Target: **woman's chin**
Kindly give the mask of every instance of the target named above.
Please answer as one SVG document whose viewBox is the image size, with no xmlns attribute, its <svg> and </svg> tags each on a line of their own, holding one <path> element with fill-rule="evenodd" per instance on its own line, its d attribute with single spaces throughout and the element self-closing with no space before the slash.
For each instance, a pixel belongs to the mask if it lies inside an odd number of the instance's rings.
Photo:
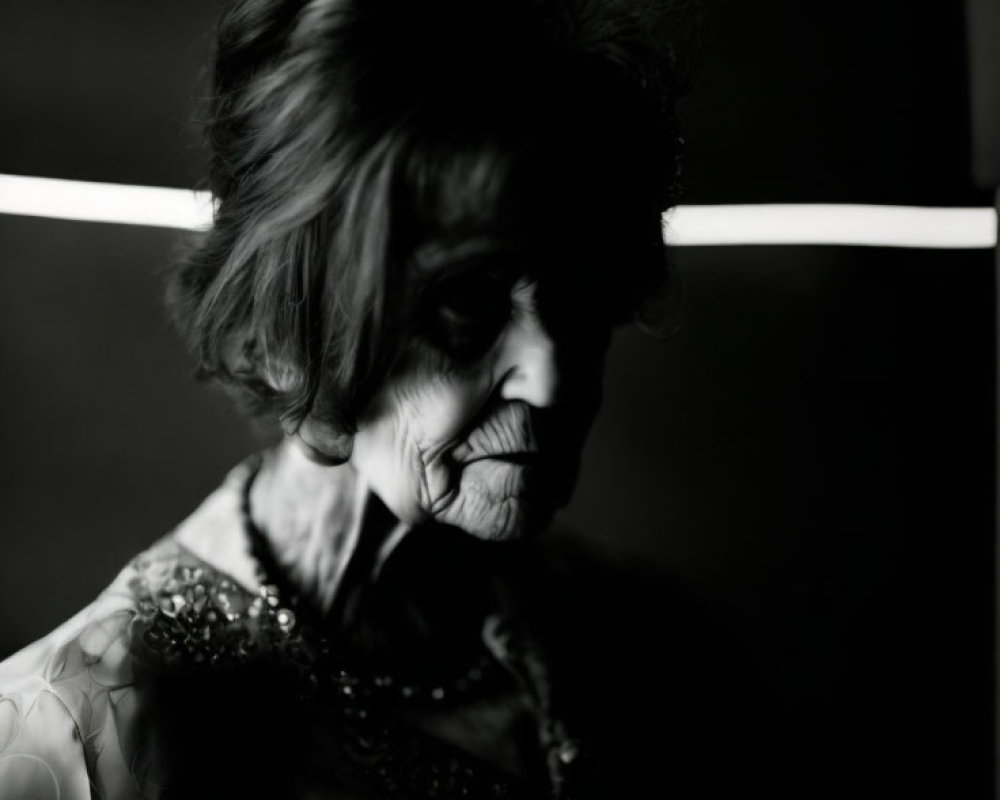
<svg viewBox="0 0 1000 800">
<path fill-rule="evenodd" d="M 532 467 L 497 459 L 483 459 L 465 467 L 453 501 L 436 519 L 455 526 L 480 539 L 492 541 L 506 541 L 519 539 L 539 533 L 551 522 L 555 509 L 549 498 L 533 490 Z"/>
<path fill-rule="evenodd" d="M 531 512 L 520 504 L 509 503 L 494 515 L 468 521 L 459 526 L 468 534 L 483 541 L 503 542 L 520 540 L 539 533 L 547 527 L 552 517 L 551 513 L 543 515 Z"/>
</svg>

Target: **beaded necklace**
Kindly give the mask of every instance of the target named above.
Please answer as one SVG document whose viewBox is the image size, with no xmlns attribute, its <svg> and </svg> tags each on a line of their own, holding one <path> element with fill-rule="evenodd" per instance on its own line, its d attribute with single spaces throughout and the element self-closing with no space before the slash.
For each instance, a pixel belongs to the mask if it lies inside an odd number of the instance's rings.
<svg viewBox="0 0 1000 800">
<path fill-rule="evenodd" d="M 328 675 L 345 695 L 370 701 L 377 698 L 384 702 L 402 702 L 408 705 L 437 707 L 457 704 L 501 686 L 510 676 L 490 651 L 482 646 L 476 656 L 461 667 L 435 679 L 384 670 L 352 669 L 345 659 L 337 659 L 338 640 L 315 632 L 324 629 L 324 622 L 299 595 L 280 566 L 267 536 L 253 520 L 250 510 L 251 490 L 262 463 L 257 456 L 242 487 L 241 512 L 243 526 L 255 564 L 263 604 L 274 610 L 276 624 L 290 633 L 298 625 L 305 627 L 307 636 L 315 637 L 320 662 L 328 666 Z"/>
</svg>

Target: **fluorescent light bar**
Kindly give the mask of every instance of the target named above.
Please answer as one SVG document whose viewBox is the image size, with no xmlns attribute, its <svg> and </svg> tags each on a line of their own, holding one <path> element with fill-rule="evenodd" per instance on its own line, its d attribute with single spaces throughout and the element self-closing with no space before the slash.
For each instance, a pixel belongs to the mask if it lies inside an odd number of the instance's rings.
<svg viewBox="0 0 1000 800">
<path fill-rule="evenodd" d="M 51 218 L 186 229 L 206 228 L 211 222 L 212 212 L 209 193 L 178 189 L 8 175 L 0 175 L 0 213 L 35 216 Z"/>
<path fill-rule="evenodd" d="M 751 244 L 790 245 L 794 244 L 882 246 L 918 248 L 993 248 L 997 242 L 997 213 L 991 208 L 915 207 L 905 206 L 829 204 L 762 204 L 758 205 L 720 205 L 680 206 L 664 214 L 664 238 L 669 244 L 686 246 L 746 245 Z"/>
<path fill-rule="evenodd" d="M 854 245 L 926 248 L 993 248 L 997 242 L 997 215 L 993 208 L 950 208 L 832 204 L 682 205 L 664 214 L 664 237 L 669 244 L 682 246 L 753 245 Z M 78 220 L 199 230 L 211 224 L 212 210 L 209 194 L 188 190 L 7 175 L 0 175 L 0 213 Z"/>
</svg>

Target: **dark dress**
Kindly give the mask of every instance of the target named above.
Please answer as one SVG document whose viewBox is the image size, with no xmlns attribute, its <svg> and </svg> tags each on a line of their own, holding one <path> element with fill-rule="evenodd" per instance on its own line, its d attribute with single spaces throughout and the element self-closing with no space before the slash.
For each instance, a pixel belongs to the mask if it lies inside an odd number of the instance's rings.
<svg viewBox="0 0 1000 800">
<path fill-rule="evenodd" d="M 519 798 L 720 797 L 768 787 L 774 760 L 763 735 L 767 705 L 745 659 L 707 616 L 643 571 L 569 547 L 561 537 L 511 545 L 483 543 L 450 529 L 432 528 L 406 538 L 375 583 L 363 583 L 337 606 L 335 621 L 317 615 L 276 573 L 243 513 L 243 494 L 254 468 L 241 464 L 188 520 L 133 561 L 95 602 L 55 631 L 0 664 L 0 798 L 194 798 L 245 797 L 310 798 Z"/>
</svg>

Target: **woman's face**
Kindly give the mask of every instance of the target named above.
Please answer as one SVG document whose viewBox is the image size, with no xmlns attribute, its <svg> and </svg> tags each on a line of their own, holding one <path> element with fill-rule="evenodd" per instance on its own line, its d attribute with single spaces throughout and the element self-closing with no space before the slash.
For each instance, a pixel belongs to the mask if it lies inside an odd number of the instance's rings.
<svg viewBox="0 0 1000 800">
<path fill-rule="evenodd" d="M 611 327 L 580 306 L 569 310 L 560 301 L 560 287 L 522 273 L 490 267 L 505 258 L 494 242 L 473 240 L 455 244 L 434 244 L 423 249 L 417 262 L 447 277 L 432 282 L 421 298 L 416 332 L 401 364 L 374 399 L 359 422 L 351 462 L 396 517 L 413 525 L 429 520 L 456 526 L 482 539 L 509 539 L 546 527 L 556 509 L 567 502 L 577 475 L 581 448 L 600 401 L 600 380 Z"/>
</svg>

